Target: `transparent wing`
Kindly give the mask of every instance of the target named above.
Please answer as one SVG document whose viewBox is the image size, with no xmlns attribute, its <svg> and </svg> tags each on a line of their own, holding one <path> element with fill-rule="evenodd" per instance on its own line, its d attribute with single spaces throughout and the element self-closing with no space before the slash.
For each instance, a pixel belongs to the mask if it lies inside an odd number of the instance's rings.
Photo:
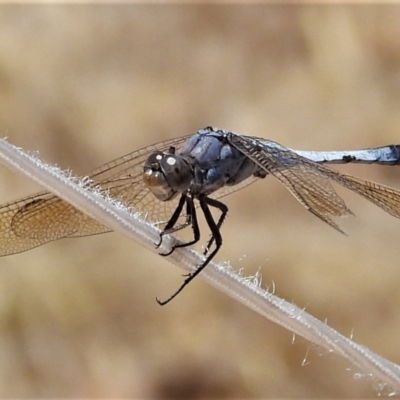
<svg viewBox="0 0 400 400">
<path fill-rule="evenodd" d="M 67 237 L 75 237 L 105 233 L 111 230 L 89 217 L 54 195 L 48 192 L 42 192 L 4 205 L 0 207 L 0 256 L 12 254 L 25 251 L 52 241 Z M 140 211 L 145 218 L 162 226 L 168 221 L 176 207 L 179 198 L 166 202 L 159 201 L 148 189 L 142 180 L 143 164 L 148 155 L 156 150 L 166 151 L 171 147 L 176 147 L 177 153 L 190 136 L 186 136 L 177 139 L 173 139 L 140 149 L 106 164 L 89 174 L 93 186 L 98 185 L 112 197 L 119 200 L 136 211 Z M 215 192 L 212 197 L 219 198 L 240 189 L 257 179 L 251 178 L 239 185 L 223 188 Z M 183 224 L 184 214 L 179 221 Z"/>
<path fill-rule="evenodd" d="M 237 135 L 229 132 L 228 139 L 230 143 L 262 168 L 280 181 L 309 211 L 334 228 L 343 233 L 342 229 L 329 217 L 334 216 L 342 216 L 352 214 L 345 204 L 343 200 L 335 191 L 328 180 L 334 181 L 366 198 L 393 216 L 400 218 L 400 191 L 363 179 L 340 173 L 303 157 L 284 147 L 274 142 L 256 138 Z"/>
</svg>

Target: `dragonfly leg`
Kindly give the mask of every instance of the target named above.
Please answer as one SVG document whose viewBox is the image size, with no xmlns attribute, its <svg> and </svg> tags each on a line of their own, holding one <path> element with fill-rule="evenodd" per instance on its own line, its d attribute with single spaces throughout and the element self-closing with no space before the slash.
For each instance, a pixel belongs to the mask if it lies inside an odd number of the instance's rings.
<svg viewBox="0 0 400 400">
<path fill-rule="evenodd" d="M 209 198 L 208 199 L 208 204 L 220 210 L 221 214 L 217 223 L 216 224 L 219 232 L 221 230 L 220 229 L 226 217 L 228 211 L 228 207 L 225 204 L 213 199 Z M 215 239 L 215 238 L 213 231 L 210 239 L 207 244 L 203 253 L 205 255 L 207 254 Z"/>
<path fill-rule="evenodd" d="M 167 256 L 173 253 L 176 248 L 186 247 L 194 244 L 198 242 L 200 238 L 200 232 L 197 220 L 196 212 L 193 200 L 194 199 L 186 195 L 182 195 L 182 197 L 173 215 L 160 235 L 160 241 L 157 245 L 158 248 L 162 242 L 162 237 L 166 234 L 170 234 L 185 228 L 189 225 L 191 225 L 194 235 L 193 239 L 187 242 L 175 244 L 169 252 L 159 254 L 162 256 Z M 186 201 L 186 218 L 185 223 L 175 227 L 175 225 L 185 203 Z"/>
<path fill-rule="evenodd" d="M 180 199 L 178 204 L 173 214 L 169 220 L 167 224 L 163 230 L 160 234 L 159 241 L 156 245 L 156 249 L 157 248 L 161 245 L 163 236 L 166 234 L 171 233 L 182 211 L 184 205 L 186 201 L 186 195 L 183 194 Z"/>
<path fill-rule="evenodd" d="M 187 274 L 183 282 L 176 292 L 163 302 L 156 298 L 156 301 L 161 305 L 165 305 L 173 299 L 204 269 L 217 253 L 222 245 L 222 238 L 218 224 L 221 224 L 227 213 L 228 209 L 226 205 L 214 199 L 213 200 L 205 196 L 199 198 L 200 205 L 205 217 L 207 223 L 212 233 L 212 238 L 215 242 L 215 248 L 202 264 L 192 273 Z M 211 206 L 219 209 L 222 213 L 218 223 L 215 222 L 209 207 Z M 193 225 L 192 225 L 196 237 L 195 227 L 198 231 L 197 219 L 194 211 Z M 198 232 L 198 241 L 200 236 L 199 231 Z"/>
<path fill-rule="evenodd" d="M 187 207 L 186 214 L 187 214 L 185 223 L 175 228 L 170 228 L 167 232 L 166 228 L 162 233 L 163 234 L 176 232 L 178 230 L 185 228 L 186 226 L 191 225 L 193 232 L 193 239 L 189 241 L 175 244 L 169 252 L 161 254 L 163 256 L 167 256 L 171 254 L 176 248 L 180 248 L 190 246 L 198 242 L 200 238 L 200 230 L 198 224 L 196 212 L 194 204 L 193 197 L 185 196 L 186 205 Z"/>
</svg>

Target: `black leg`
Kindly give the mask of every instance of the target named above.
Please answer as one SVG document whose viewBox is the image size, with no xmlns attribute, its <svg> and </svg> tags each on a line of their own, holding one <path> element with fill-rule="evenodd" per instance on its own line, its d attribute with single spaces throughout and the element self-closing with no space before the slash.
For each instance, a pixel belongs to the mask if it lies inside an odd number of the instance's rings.
<svg viewBox="0 0 400 400">
<path fill-rule="evenodd" d="M 180 225 L 176 226 L 174 226 L 176 222 L 176 219 L 173 224 L 171 223 L 170 225 L 170 220 L 168 223 L 161 234 L 161 235 L 170 234 L 185 228 L 187 226 L 192 224 L 192 208 L 188 198 L 185 194 L 186 210 L 186 218 L 184 223 Z M 181 205 L 180 210 L 178 216 L 179 218 L 179 215 L 182 210 L 182 206 Z M 174 215 L 176 211 L 177 210 L 175 210 Z"/>
<path fill-rule="evenodd" d="M 168 222 L 166 226 L 160 235 L 160 240 L 156 247 L 156 248 L 160 246 L 162 242 L 162 237 L 166 234 L 170 234 L 182 229 L 191 224 L 194 236 L 193 240 L 184 243 L 180 243 L 173 246 L 171 250 L 167 253 L 163 253 L 159 255 L 166 256 L 172 254 L 175 249 L 180 247 L 184 247 L 192 245 L 198 242 L 200 238 L 200 233 L 197 220 L 196 212 L 193 200 L 190 196 L 182 195 L 177 207 L 174 212 L 171 218 Z M 186 203 L 186 220 L 184 224 L 174 227 L 182 211 L 185 201 Z"/>
<path fill-rule="evenodd" d="M 216 225 L 219 231 L 226 217 L 228 211 L 228 207 L 223 203 L 211 198 L 207 198 L 208 202 L 209 205 L 214 207 L 220 210 L 221 214 L 218 221 Z M 203 254 L 205 255 L 207 254 L 215 239 L 214 235 L 212 233 L 211 237 L 206 246 Z"/>
<path fill-rule="evenodd" d="M 176 229 L 171 229 L 167 232 L 164 229 L 163 233 L 170 233 L 174 232 L 183 228 L 191 224 L 194 236 L 192 240 L 187 242 L 177 244 L 172 247 L 171 251 L 165 254 L 165 253 L 160 255 L 165 256 L 169 256 L 176 248 L 180 248 L 189 246 L 194 244 L 198 242 L 200 238 L 200 232 L 198 224 L 196 211 L 194 203 L 193 198 L 186 196 L 187 212 L 187 216 L 185 224 L 180 226 Z"/>
<path fill-rule="evenodd" d="M 193 239 L 190 241 L 184 243 L 180 243 L 175 245 L 175 248 L 186 247 L 194 244 L 198 242 L 200 238 L 200 231 L 199 229 L 197 217 L 196 210 L 194 203 L 193 198 L 190 197 L 186 197 L 187 207 L 187 215 L 190 215 L 190 222 L 184 225 L 186 226 L 190 223 L 192 227 L 193 233 Z"/>
<path fill-rule="evenodd" d="M 222 237 L 220 233 L 218 223 L 225 218 L 227 213 L 228 209 L 224 204 L 216 200 L 205 197 L 200 197 L 199 201 L 207 223 L 212 233 L 212 239 L 215 240 L 215 248 L 202 264 L 197 268 L 194 272 L 187 274 L 182 284 L 174 294 L 164 301 L 160 301 L 159 299 L 156 299 L 160 305 L 164 305 L 168 303 L 178 295 L 184 288 L 187 285 L 203 270 L 218 252 L 222 244 Z M 215 207 L 221 210 L 222 214 L 217 224 L 216 224 L 214 220 L 211 212 L 209 206 Z M 195 216 L 196 225 L 198 230 L 197 220 Z"/>
<path fill-rule="evenodd" d="M 170 233 L 171 230 L 175 225 L 182 211 L 184 205 L 186 201 L 186 195 L 184 194 L 183 193 L 176 208 L 173 214 L 167 224 L 163 230 L 160 235 L 159 241 L 156 245 L 156 249 L 160 246 L 162 242 L 162 238 L 164 234 Z"/>
</svg>

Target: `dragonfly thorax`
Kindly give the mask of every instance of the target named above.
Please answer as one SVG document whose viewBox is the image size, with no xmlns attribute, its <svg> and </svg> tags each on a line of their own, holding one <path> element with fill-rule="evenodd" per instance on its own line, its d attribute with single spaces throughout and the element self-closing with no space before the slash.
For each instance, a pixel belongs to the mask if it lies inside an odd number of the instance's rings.
<svg viewBox="0 0 400 400">
<path fill-rule="evenodd" d="M 180 156 L 171 153 L 155 152 L 149 156 L 144 164 L 143 180 L 149 189 L 159 200 L 166 201 L 171 200 L 176 194 L 185 192 L 189 189 L 193 176 L 192 170 L 189 164 Z"/>
</svg>

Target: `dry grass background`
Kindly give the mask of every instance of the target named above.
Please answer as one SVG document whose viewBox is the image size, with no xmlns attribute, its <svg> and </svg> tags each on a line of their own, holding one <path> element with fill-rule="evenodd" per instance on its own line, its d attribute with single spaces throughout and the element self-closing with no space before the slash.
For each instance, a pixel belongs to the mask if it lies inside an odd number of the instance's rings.
<svg viewBox="0 0 400 400">
<path fill-rule="evenodd" d="M 82 174 L 114 158 L 148 144 L 193 132 L 200 127 L 211 125 L 249 135 L 264 136 L 293 148 L 322 150 L 366 147 L 400 142 L 400 6 L 218 6 L 104 5 L 98 6 L 26 5 L 0 7 L 0 132 L 13 143 L 38 152 L 43 159 Z M 180 270 L 115 233 L 95 237 L 61 241 L 0 260 L 0 397 L 150 397 L 157 398 L 377 396 L 374 383 L 356 377 L 344 362 L 297 337 L 293 344 L 290 333 L 237 304 L 198 279 L 167 307 L 158 307 L 154 296 L 167 297 L 181 283 Z M 393 361 L 400 364 L 400 273 L 399 256 L 400 222 L 355 195 L 339 190 L 358 217 L 339 221 L 350 236 L 344 237 L 305 211 L 283 187 L 270 178 L 226 199 L 231 214 L 223 228 L 225 243 L 218 260 L 228 260 L 249 274 L 262 267 L 264 285 L 275 283 L 277 294 L 298 304 L 343 333 Z M 2 203 L 41 189 L 6 169 L 1 169 L 0 188 Z M 346 166 L 339 169 L 400 188 L 400 168 Z"/>
</svg>

